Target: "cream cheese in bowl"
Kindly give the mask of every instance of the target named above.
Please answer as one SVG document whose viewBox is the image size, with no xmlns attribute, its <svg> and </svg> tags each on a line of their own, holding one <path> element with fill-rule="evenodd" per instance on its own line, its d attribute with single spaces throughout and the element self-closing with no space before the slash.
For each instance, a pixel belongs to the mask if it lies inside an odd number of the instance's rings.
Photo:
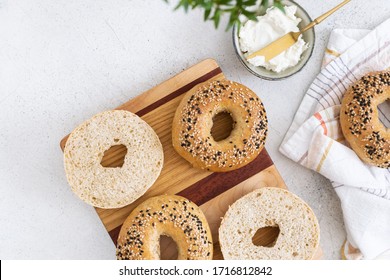
<svg viewBox="0 0 390 280">
<path fill-rule="evenodd" d="M 248 61 L 247 57 L 251 54 L 263 48 L 289 32 L 297 32 L 311 22 L 312 20 L 305 10 L 296 2 L 288 0 L 282 0 L 282 4 L 284 5 L 285 13 L 279 9 L 274 7 L 269 9 L 257 17 L 257 21 L 248 20 L 244 17 L 240 18 L 242 24 L 233 26 L 233 44 L 237 55 L 242 63 L 249 72 L 260 78 L 270 80 L 278 80 L 286 78 L 293 75 L 301 70 L 306 64 L 310 58 L 314 48 L 315 38 L 315 33 L 313 28 L 303 33 L 295 44 L 279 55 L 265 63 L 264 57 L 258 56 L 253 58 Z"/>
<path fill-rule="evenodd" d="M 247 21 L 240 30 L 239 37 L 241 51 L 250 54 L 266 46 L 289 32 L 299 32 L 298 24 L 301 22 L 301 19 L 296 17 L 295 14 L 297 10 L 297 6 L 285 6 L 285 14 L 279 8 L 272 7 L 268 9 L 265 15 L 256 17 L 258 21 Z M 308 48 L 308 44 L 303 39 L 301 35 L 296 43 L 288 49 L 266 63 L 263 56 L 257 56 L 248 60 L 252 65 L 265 67 L 267 69 L 279 73 L 290 67 L 297 65 L 303 52 Z"/>
</svg>

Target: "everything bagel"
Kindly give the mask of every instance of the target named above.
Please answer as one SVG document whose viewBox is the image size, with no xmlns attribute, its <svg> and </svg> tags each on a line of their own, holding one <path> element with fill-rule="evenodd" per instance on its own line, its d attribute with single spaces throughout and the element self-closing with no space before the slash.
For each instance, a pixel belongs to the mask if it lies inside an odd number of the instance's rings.
<svg viewBox="0 0 390 280">
<path fill-rule="evenodd" d="M 148 199 L 135 208 L 126 220 L 122 227 L 118 238 L 117 247 L 117 259 L 129 259 L 133 260 L 152 259 L 160 259 L 160 245 L 159 240 L 161 235 L 166 235 L 172 238 L 176 242 L 178 251 L 178 259 L 191 260 L 212 259 L 213 253 L 213 245 L 211 233 L 207 220 L 197 205 L 185 198 L 175 195 L 162 195 L 154 197 Z"/>
<path fill-rule="evenodd" d="M 264 107 L 262 103 L 255 93 L 245 86 L 235 82 L 226 80 L 222 80 L 203 83 L 192 89 L 185 95 L 177 109 L 174 117 L 172 129 L 172 140 L 173 146 L 178 153 L 195 167 L 209 170 L 215 172 L 223 172 L 237 169 L 247 164 L 256 158 L 264 146 L 267 134 L 267 117 Z M 213 125 L 213 118 L 218 114 L 224 112 L 229 113 L 233 120 L 233 128 L 230 135 L 226 138 L 220 141 L 215 141 L 211 134 L 211 129 Z"/>
<path fill-rule="evenodd" d="M 370 73 L 364 76 L 353 85 L 346 93 L 343 99 L 340 115 L 341 128 L 346 139 L 349 143 L 351 147 L 360 158 L 367 163 L 382 168 L 390 168 L 390 130 L 381 123 L 378 116 L 378 105 L 390 98 L 390 72 L 388 71 Z"/>
</svg>

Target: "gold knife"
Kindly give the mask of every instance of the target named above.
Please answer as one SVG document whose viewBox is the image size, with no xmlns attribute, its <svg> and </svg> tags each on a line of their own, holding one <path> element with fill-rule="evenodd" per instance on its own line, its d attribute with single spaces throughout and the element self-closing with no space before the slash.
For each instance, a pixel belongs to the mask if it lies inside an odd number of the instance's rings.
<svg viewBox="0 0 390 280">
<path fill-rule="evenodd" d="M 298 32 L 290 32 L 271 43 L 265 47 L 249 55 L 246 59 L 248 60 L 257 56 L 264 56 L 266 61 L 268 61 L 275 57 L 296 43 L 300 35 L 306 31 L 310 29 L 321 22 L 325 19 L 350 1 L 351 0 L 345 0 L 334 8 L 324 14 L 320 16 L 310 23 L 308 25 Z"/>
</svg>

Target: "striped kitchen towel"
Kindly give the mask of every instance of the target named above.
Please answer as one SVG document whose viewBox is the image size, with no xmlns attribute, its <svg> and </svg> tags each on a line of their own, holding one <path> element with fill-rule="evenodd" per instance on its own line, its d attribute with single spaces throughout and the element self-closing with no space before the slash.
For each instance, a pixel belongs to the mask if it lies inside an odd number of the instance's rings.
<svg viewBox="0 0 390 280">
<path fill-rule="evenodd" d="M 347 233 L 347 240 L 342 249 L 342 257 L 349 259 L 366 259 L 389 258 L 390 246 L 390 169 L 383 169 L 367 165 L 360 160 L 344 139 L 339 122 L 340 105 L 344 94 L 351 84 L 368 72 L 388 69 L 390 65 L 390 18 L 373 30 L 343 30 L 339 29 L 332 31 L 326 52 L 322 69 L 306 93 L 291 125 L 280 148 L 281 153 L 304 166 L 318 172 L 329 179 L 340 199 Z M 389 100 L 379 106 L 380 119 L 386 127 L 390 127 L 390 104 Z"/>
</svg>

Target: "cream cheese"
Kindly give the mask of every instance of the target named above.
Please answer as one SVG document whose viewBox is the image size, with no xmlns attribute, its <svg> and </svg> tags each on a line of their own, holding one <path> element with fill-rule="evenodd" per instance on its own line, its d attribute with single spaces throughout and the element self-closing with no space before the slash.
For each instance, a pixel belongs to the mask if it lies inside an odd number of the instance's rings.
<svg viewBox="0 0 390 280">
<path fill-rule="evenodd" d="M 240 47 L 241 51 L 248 54 L 248 55 L 266 46 L 289 32 L 295 32 L 299 31 L 298 25 L 301 20 L 295 16 L 297 10 L 297 6 L 285 6 L 285 14 L 279 8 L 272 7 L 268 9 L 265 15 L 257 17 L 258 21 L 248 21 L 240 28 L 239 37 Z M 283 71 L 290 67 L 297 65 L 301 58 L 302 53 L 308 48 L 308 44 L 303 39 L 301 34 L 296 43 L 288 49 L 266 63 L 263 56 L 257 56 L 247 61 L 255 66 L 261 66 L 267 69 L 278 73 Z"/>
</svg>

